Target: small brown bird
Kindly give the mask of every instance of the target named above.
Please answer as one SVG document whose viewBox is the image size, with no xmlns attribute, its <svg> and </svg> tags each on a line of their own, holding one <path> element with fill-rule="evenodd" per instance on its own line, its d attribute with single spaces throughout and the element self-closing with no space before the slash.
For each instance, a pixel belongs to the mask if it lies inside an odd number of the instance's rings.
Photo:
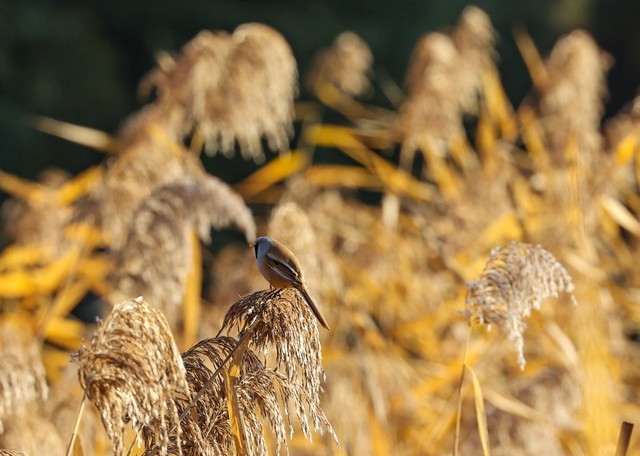
<svg viewBox="0 0 640 456">
<path fill-rule="evenodd" d="M 250 245 L 254 250 L 258 268 L 264 277 L 272 287 L 281 289 L 286 288 L 294 288 L 301 292 L 308 305 L 322 326 L 329 330 L 329 326 L 320 311 L 316 302 L 311 295 L 305 282 L 302 269 L 298 261 L 292 252 L 282 244 L 276 240 L 270 237 L 259 237 L 255 242 Z"/>
</svg>

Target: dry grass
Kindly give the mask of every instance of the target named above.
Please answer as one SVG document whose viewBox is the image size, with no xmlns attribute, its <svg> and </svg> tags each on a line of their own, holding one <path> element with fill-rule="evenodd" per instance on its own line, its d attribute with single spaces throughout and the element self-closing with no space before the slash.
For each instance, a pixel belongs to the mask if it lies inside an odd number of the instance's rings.
<svg viewBox="0 0 640 456">
<path fill-rule="evenodd" d="M 353 97 L 361 95 L 371 88 L 368 75 L 371 71 L 373 56 L 368 46 L 359 36 L 352 32 L 344 32 L 335 39 L 332 47 L 319 51 L 316 55 L 306 78 L 306 84 L 310 91 L 320 96 L 327 86 L 332 86 L 348 96 Z"/>
<path fill-rule="evenodd" d="M 80 353 L 80 384 L 96 408 L 85 407 L 76 430 L 86 454 L 123 454 L 139 428 L 144 454 L 450 454 L 456 446 L 462 454 L 477 454 L 486 443 L 492 454 L 613 455 L 621 423 L 640 421 L 637 333 L 640 326 L 639 222 L 637 101 L 605 125 L 606 141 L 601 127 L 609 59 L 584 30 L 563 37 L 545 60 L 521 34 L 518 40 L 532 75 L 532 93 L 515 109 L 504 94 L 498 72 L 494 30 L 486 13 L 470 6 L 448 33 L 429 33 L 417 43 L 407 71 L 406 90 L 395 112 L 363 104 L 353 98 L 376 88 L 369 79 L 372 54 L 360 38 L 346 32 L 318 56 L 307 81 L 320 102 L 346 119 L 343 126 L 319 124 L 319 108 L 300 104 L 300 149 L 274 158 L 234 190 L 205 172 L 198 155 L 204 149 L 263 160 L 262 139 L 275 151 L 286 151 L 292 127 L 297 68 L 288 45 L 272 28 L 252 23 L 231 33 L 203 31 L 175 55 L 163 54 L 141 87 L 158 97 L 132 116 L 102 148 L 110 154 L 101 167 L 58 181 L 29 182 L 0 172 L 0 186 L 16 198 L 4 209 L 11 245 L 0 254 L 0 319 L 27 328 L 28 339 L 3 338 L 0 416 L 5 428 L 0 445 L 29 454 L 42 454 L 30 442 L 57 435 L 33 417 L 41 410 L 68 442 L 83 394 L 67 358 L 93 330 L 68 314 L 89 291 L 116 305 Z M 212 255 L 200 244 L 210 242 L 210 230 L 234 225 L 249 241 L 259 232 L 281 239 L 298 257 L 310 289 L 319 300 L 333 330 L 319 333 L 315 319 L 297 290 L 265 290 L 251 250 L 242 243 L 229 245 Z M 311 158 L 327 147 L 344 152 L 354 165 L 315 164 Z M 353 196 L 358 189 L 380 193 L 382 204 L 365 204 Z M 632 455 L 640 449 L 636 436 L 622 435 L 622 451 Z M 246 204 L 267 204 L 269 214 L 255 221 Z M 459 374 L 472 372 L 474 398 Z M 58 134 L 72 138 L 76 131 L 57 124 Z M 569 305 L 562 293 L 574 295 L 579 306 Z M 494 332 L 470 320 L 500 326 Z M 149 304 L 130 299 L 142 294 Z"/>
<path fill-rule="evenodd" d="M 190 260 L 194 247 L 191 232 L 197 230 L 201 239 L 207 243 L 211 241 L 210 234 L 211 227 L 218 229 L 233 225 L 237 226 L 249 241 L 255 239 L 255 225 L 251 213 L 239 195 L 235 194 L 226 184 L 212 176 L 203 176 L 193 182 L 176 182 L 159 188 L 146 199 L 135 211 L 129 226 L 127 241 L 120 250 L 115 253 L 115 261 L 112 279 L 113 290 L 110 296 L 112 302 L 143 294 L 148 299 L 161 309 L 173 327 L 178 324 L 188 272 L 191 266 Z"/>
<path fill-rule="evenodd" d="M 1 346 L 0 357 L 0 430 L 2 433 L 5 425 L 20 420 L 25 416 L 31 413 L 36 413 L 47 398 L 48 394 L 48 387 L 45 377 L 45 371 L 41 360 L 39 346 L 35 341 L 31 340 L 32 336 L 27 329 L 4 324 L 0 329 Z"/>
<path fill-rule="evenodd" d="M 526 363 L 523 353 L 524 341 L 523 335 L 526 325 L 525 321 L 530 315 L 532 310 L 540 310 L 542 300 L 549 297 L 557 298 L 560 292 L 572 293 L 574 289 L 572 280 L 565 268 L 547 251 L 540 246 L 534 246 L 515 241 L 493 250 L 479 279 L 468 283 L 469 293 L 467 297 L 465 315 L 471 320 L 477 318 L 481 324 L 496 324 L 507 333 L 508 338 L 515 344 L 518 356 L 518 362 L 523 370 Z"/>
<path fill-rule="evenodd" d="M 65 442 L 56 429 L 52 422 L 36 414 L 29 413 L 18 420 L 8 423 L 4 431 L 0 442 L 0 446 L 6 448 L 17 449 L 24 453 L 17 453 L 26 455 L 49 454 L 53 456 L 61 456 L 65 454 Z"/>
<path fill-rule="evenodd" d="M 63 228 L 67 222 L 72 212 L 69 207 L 63 207 L 55 202 L 55 190 L 63 186 L 68 180 L 70 176 L 64 170 L 50 169 L 42 172 L 38 180 L 44 187 L 43 197 L 39 199 L 26 200 L 17 198 L 9 199 L 2 207 L 1 213 L 4 225 L 4 235 L 6 239 L 17 245 L 38 245 L 48 248 L 61 245 L 64 239 Z"/>
<path fill-rule="evenodd" d="M 179 119 L 182 132 L 201 134 L 208 151 L 215 152 L 219 150 L 228 155 L 233 155 L 236 140 L 244 157 L 264 162 L 264 157 L 260 141 L 264 137 L 272 150 L 286 150 L 293 117 L 293 98 L 297 91 L 297 67 L 289 45 L 278 32 L 268 26 L 253 23 L 240 26 L 232 34 L 204 31 L 186 45 L 178 59 L 165 55 L 160 59 L 158 67 L 146 77 L 142 84 L 143 92 L 155 86 L 160 96 L 156 103 L 165 108 L 167 112 L 177 112 L 174 118 Z"/>
<path fill-rule="evenodd" d="M 174 395 L 189 393 L 185 369 L 166 320 L 161 313 L 140 298 L 116 304 L 108 317 L 95 333 L 89 347 L 83 347 L 77 354 L 77 360 L 80 366 L 79 377 L 87 397 L 100 411 L 103 423 L 112 442 L 115 454 L 125 454 L 124 438 L 126 425 L 130 420 L 136 427 L 141 427 L 144 435 L 148 437 L 150 448 L 158 448 L 161 455 L 167 455 L 170 429 L 175 425 L 178 438 L 181 433 L 178 411 Z"/>
</svg>

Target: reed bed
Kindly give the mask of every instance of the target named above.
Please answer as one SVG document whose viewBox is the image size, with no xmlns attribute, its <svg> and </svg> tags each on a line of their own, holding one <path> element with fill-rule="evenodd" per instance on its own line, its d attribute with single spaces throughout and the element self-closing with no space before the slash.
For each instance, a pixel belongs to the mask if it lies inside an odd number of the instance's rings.
<svg viewBox="0 0 640 456">
<path fill-rule="evenodd" d="M 36 183 L 0 172 L 0 187 L 12 196 L 2 208 L 7 245 L 0 257 L 0 454 L 175 455 L 221 454 L 432 455 L 576 455 L 633 454 L 640 449 L 632 424 L 640 420 L 640 345 L 640 277 L 635 260 L 640 253 L 639 138 L 637 103 L 602 123 L 607 71 L 614 62 L 586 32 L 577 30 L 560 39 L 548 56 L 541 56 L 522 30 L 515 36 L 531 75 L 531 93 L 523 100 L 509 101 L 501 84 L 491 18 L 478 8 L 468 7 L 450 31 L 421 36 L 411 56 L 401 97 L 390 100 L 393 109 L 370 105 L 358 98 L 381 88 L 373 77 L 374 56 L 364 40 L 348 30 L 319 53 L 304 78 L 314 101 L 298 102 L 298 69 L 289 45 L 276 30 L 261 24 L 244 24 L 231 33 L 204 30 L 175 54 L 161 54 L 139 89 L 156 95 L 111 137 L 50 120 L 39 128 L 106 152 L 104 163 L 77 176 L 47 170 Z M 256 267 L 253 251 L 240 241 L 213 253 L 208 249 L 213 229 L 234 228 L 249 244 L 258 234 L 276 237 L 294 252 L 332 330 L 322 330 L 296 289 L 270 289 Z M 204 168 L 201 152 L 235 154 L 264 165 L 233 187 Z M 101 310 L 99 321 L 83 322 L 73 316 L 93 301 Z M 338 164 L 316 159 L 328 149 L 341 151 L 349 160 Z M 340 125 L 320 122 L 326 109 L 342 115 Z M 255 218 L 250 207 L 268 208 Z"/>
</svg>

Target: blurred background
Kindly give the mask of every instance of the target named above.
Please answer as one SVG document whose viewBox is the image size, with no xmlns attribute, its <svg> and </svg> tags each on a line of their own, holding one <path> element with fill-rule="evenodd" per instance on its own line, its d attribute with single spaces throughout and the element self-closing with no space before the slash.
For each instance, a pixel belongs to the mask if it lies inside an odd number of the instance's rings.
<svg viewBox="0 0 640 456">
<path fill-rule="evenodd" d="M 45 116 L 114 133 L 127 116 L 144 104 L 135 94 L 139 80 L 154 66 L 154 56 L 159 50 L 176 51 L 203 29 L 232 31 L 240 23 L 256 21 L 271 25 L 283 34 L 293 48 L 301 75 L 308 68 L 312 55 L 322 47 L 328 46 L 339 33 L 349 29 L 360 35 L 374 52 L 376 77 L 387 76 L 401 86 L 412 47 L 423 33 L 445 29 L 454 25 L 467 1 L 407 0 L 398 2 L 329 0 L 310 2 L 286 1 L 242 1 L 188 0 L 180 2 L 140 0 L 133 2 L 121 0 L 61 1 L 43 0 L 4 0 L 0 9 L 0 169 L 30 179 L 49 166 L 62 167 L 74 174 L 101 160 L 102 154 L 34 130 L 27 125 L 25 116 L 33 114 Z M 558 38 L 576 27 L 588 30 L 599 45 L 613 56 L 615 64 L 608 75 L 609 96 L 605 117 L 611 116 L 634 96 L 640 79 L 640 30 L 635 19 L 640 15 L 640 3 L 629 0 L 544 0 L 539 2 L 487 0 L 476 2 L 490 17 L 500 36 L 497 48 L 500 57 L 499 68 L 504 86 L 512 102 L 517 106 L 532 85 L 513 38 L 513 26 L 525 26 L 544 57 Z M 237 158 L 231 160 L 218 158 L 220 167 L 214 161 L 205 163 L 211 172 L 229 182 L 236 182 L 252 171 L 252 165 Z M 369 101 L 384 106 L 388 102 L 377 90 L 369 94 Z M 302 88 L 300 99 L 309 98 Z"/>
<path fill-rule="evenodd" d="M 640 189 L 640 27 L 640 1 L 478 1 L 473 9 L 461 1 L 195 1 L 94 1 L 3 0 L 0 7 L 0 187 L 18 198 L 1 205 L 13 242 L 0 253 L 0 374 L 16 379 L 14 396 L 31 398 L 24 410 L 1 408 L 17 415 L 34 411 L 29 422 L 0 414 L 0 419 L 36 436 L 50 436 L 37 417 L 58 428 L 60 442 L 68 440 L 83 395 L 70 354 L 93 335 L 97 313 L 124 299 L 141 295 L 164 312 L 181 349 L 218 332 L 230 303 L 266 286 L 245 243 L 257 233 L 273 235 L 294 250 L 333 330 L 321 333 L 326 386 L 321 403 L 345 447 L 338 449 L 330 438 L 313 440 L 326 453 L 312 452 L 303 437 L 291 442 L 292 454 L 451 454 L 451 448 L 462 444 L 462 454 L 475 454 L 487 438 L 494 455 L 611 455 L 622 422 L 640 423 Z M 372 89 L 362 95 L 339 81 L 320 80 L 312 97 L 302 85 L 291 124 L 295 71 L 281 33 L 292 48 L 302 80 L 317 53 L 347 29 L 358 34 L 373 52 Z M 115 134 L 134 112 L 138 114 L 105 150 L 118 153 L 104 167 L 105 154 L 35 129 L 36 115 Z M 351 72 L 358 84 L 368 67 L 369 53 L 351 37 L 336 47 L 333 66 L 325 53 L 323 76 Z M 85 454 L 110 454 L 96 408 L 82 419 Z M 145 110 L 137 86 L 153 67 L 157 101 Z M 249 26 L 235 37 L 206 34 L 180 55 L 181 48 L 203 30 L 232 31 L 246 22 L 261 22 L 273 27 Z M 2 364 L 23 341 L 25 376 Z M 542 299 L 573 289 L 575 295 L 547 304 L 522 321 Z M 0 431 L 0 448 L 14 448 L 36 440 L 21 432 L 14 445 Z M 31 182 L 51 166 L 67 170 L 73 178 L 49 172 L 45 188 Z M 220 139 L 222 153 L 211 158 L 197 152 Z M 238 225 L 209 244 L 210 229 Z M 286 150 L 288 129 L 298 129 L 288 154 L 268 150 Z M 269 163 L 257 171 L 261 140 Z M 508 279 L 491 281 L 485 278 L 502 269 Z M 489 256 L 495 247 L 507 244 L 505 256 Z M 250 160 L 232 153 L 236 139 Z M 409 61 L 412 65 L 406 97 L 402 93 Z M 528 35 L 543 58 L 522 44 Z M 42 386 L 30 396 L 20 393 L 23 386 Z M 1 331 L 16 326 L 24 341 Z M 228 413 L 227 399 L 220 395 L 216 407 Z M 501 330 L 490 332 L 477 321 L 495 324 Z M 639 455 L 639 432 L 630 448 Z M 41 442 L 32 455 L 52 446 Z M 162 50 L 181 56 L 172 62 Z M 493 27 L 500 38 L 494 49 Z"/>
</svg>

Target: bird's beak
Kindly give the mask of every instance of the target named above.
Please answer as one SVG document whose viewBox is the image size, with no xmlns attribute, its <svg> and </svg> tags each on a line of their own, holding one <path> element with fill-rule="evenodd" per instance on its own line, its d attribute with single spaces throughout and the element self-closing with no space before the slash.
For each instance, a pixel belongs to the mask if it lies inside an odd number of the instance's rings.
<svg viewBox="0 0 640 456">
<path fill-rule="evenodd" d="M 249 246 L 250 248 L 254 248 L 255 246 L 255 244 L 254 243 L 250 243 Z"/>
</svg>

